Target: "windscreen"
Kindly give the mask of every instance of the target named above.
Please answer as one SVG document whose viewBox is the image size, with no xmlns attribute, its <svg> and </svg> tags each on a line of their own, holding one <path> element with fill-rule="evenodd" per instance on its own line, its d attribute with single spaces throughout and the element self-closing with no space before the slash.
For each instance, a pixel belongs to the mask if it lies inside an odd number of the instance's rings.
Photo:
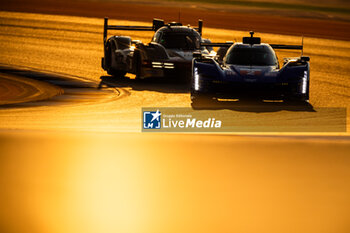
<svg viewBox="0 0 350 233">
<path fill-rule="evenodd" d="M 165 48 L 172 49 L 193 50 L 199 47 L 199 43 L 198 38 L 192 35 L 181 33 L 164 33 L 161 37 L 159 43 L 163 45 Z"/>
<path fill-rule="evenodd" d="M 239 65 L 260 66 L 268 66 L 277 65 L 277 59 L 275 54 L 273 50 L 267 47 L 252 47 L 254 46 L 248 47 L 240 47 L 236 46 L 232 48 L 231 48 L 227 55 L 226 59 L 226 63 L 229 64 Z"/>
</svg>

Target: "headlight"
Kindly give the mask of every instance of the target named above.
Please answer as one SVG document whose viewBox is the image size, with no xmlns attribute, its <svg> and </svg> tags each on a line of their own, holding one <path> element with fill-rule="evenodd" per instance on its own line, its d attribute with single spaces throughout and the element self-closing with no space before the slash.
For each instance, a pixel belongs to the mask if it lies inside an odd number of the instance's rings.
<svg viewBox="0 0 350 233">
<path fill-rule="evenodd" d="M 197 92 L 199 89 L 199 78 L 198 69 L 196 66 L 194 69 L 194 88 Z"/>
<path fill-rule="evenodd" d="M 152 67 L 155 68 L 161 68 L 170 69 L 174 69 L 175 67 L 174 63 L 170 63 L 156 62 L 152 62 Z"/>
<path fill-rule="evenodd" d="M 164 68 L 169 69 L 174 69 L 175 67 L 174 68 L 174 63 L 164 63 Z"/>
<path fill-rule="evenodd" d="M 161 62 L 152 62 L 152 67 L 155 68 L 163 68 L 163 63 Z"/>
<path fill-rule="evenodd" d="M 304 71 L 304 75 L 302 79 L 301 89 L 301 93 L 304 94 L 306 94 L 307 88 L 307 78 L 308 74 L 307 71 Z"/>
</svg>

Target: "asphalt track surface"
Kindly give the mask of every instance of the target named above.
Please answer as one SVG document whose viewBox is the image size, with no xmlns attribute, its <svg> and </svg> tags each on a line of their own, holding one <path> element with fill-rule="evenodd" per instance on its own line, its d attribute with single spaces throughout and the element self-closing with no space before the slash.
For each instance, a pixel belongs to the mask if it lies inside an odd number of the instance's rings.
<svg viewBox="0 0 350 233">
<path fill-rule="evenodd" d="M 5 11 L 11 11 L 52 14 L 95 17 L 101 18 L 106 17 L 123 20 L 127 20 L 149 22 L 154 18 L 160 18 L 166 21 L 178 21 L 180 12 L 181 21 L 193 25 L 201 18 L 204 22 L 204 26 L 214 28 L 230 29 L 235 30 L 266 32 L 271 33 L 303 36 L 309 36 L 334 39 L 350 40 L 350 18 L 346 15 L 339 18 L 337 14 L 308 11 L 278 10 L 263 10 L 259 9 L 225 5 L 220 6 L 195 3 L 184 3 L 168 2 L 150 3 L 146 1 L 86 1 L 48 0 L 44 1 L 38 0 L 1 0 L 0 10 Z"/>
<path fill-rule="evenodd" d="M 347 232 L 350 228 L 348 221 L 349 211 L 350 147 L 347 133 L 326 134 L 260 134 L 253 136 L 190 134 L 140 134 L 141 107 L 190 107 L 188 86 L 157 81 L 137 83 L 132 79 L 115 80 L 100 69 L 102 31 L 100 19 L 1 12 L 1 77 L 13 80 L 22 78 L 34 80 L 31 86 L 38 87 L 34 82 L 42 82 L 63 90 L 47 100 L 3 106 L 0 111 L 0 133 L 1 168 L 0 184 L 5 191 L 0 194 L 1 206 L 1 228 L 6 232 L 281 232 Z M 311 107 L 349 107 L 349 42 L 307 37 L 305 52 L 313 58 Z M 238 120 L 259 119 L 285 121 L 289 113 L 295 111 L 278 105 L 273 107 L 269 105 L 258 111 L 248 111 L 236 109 Z M 240 36 L 247 32 L 207 29 L 205 36 L 221 41 L 229 39 L 227 34 L 234 33 Z M 260 34 L 272 41 L 294 42 L 301 38 Z M 134 37 L 147 41 L 152 35 L 135 33 Z"/>
<path fill-rule="evenodd" d="M 49 85 L 44 82 L 36 82 L 31 79 L 22 78 L 24 77 L 19 78 L 12 76 L 2 75 L 0 78 L 0 105 L 14 104 L 19 103 L 35 101 L 44 100 L 63 93 L 63 90 L 55 86 Z"/>
</svg>

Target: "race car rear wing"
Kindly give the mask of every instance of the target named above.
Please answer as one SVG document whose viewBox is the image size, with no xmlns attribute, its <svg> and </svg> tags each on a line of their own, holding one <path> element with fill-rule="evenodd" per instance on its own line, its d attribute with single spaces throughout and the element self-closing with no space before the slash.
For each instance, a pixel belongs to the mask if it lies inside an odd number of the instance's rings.
<svg viewBox="0 0 350 233">
<path fill-rule="evenodd" d="M 270 46 L 274 49 L 281 49 L 298 50 L 302 50 L 302 54 L 303 52 L 303 42 L 304 38 L 302 36 L 302 45 L 292 45 L 274 44 L 270 44 Z M 261 42 L 261 38 L 259 37 L 254 37 L 254 31 L 250 31 L 250 37 L 243 37 L 242 42 L 244 44 L 251 44 L 249 45 L 260 44 Z M 224 43 L 201 43 L 201 46 L 220 47 L 229 47 L 234 43 L 230 41 L 228 41 Z"/>
<path fill-rule="evenodd" d="M 202 36 L 203 21 L 199 19 L 198 22 L 198 27 L 194 28 L 197 32 L 198 30 L 198 33 Z"/>
<path fill-rule="evenodd" d="M 130 26 L 112 25 L 108 25 L 108 17 L 105 17 L 104 20 L 104 25 L 103 40 L 105 44 L 105 41 L 106 43 L 108 30 L 124 30 L 143 31 L 155 31 L 164 26 L 164 21 L 160 19 L 153 19 L 153 25 L 151 26 Z"/>
<path fill-rule="evenodd" d="M 201 46 L 205 46 L 206 48 L 206 46 L 211 47 L 229 47 L 235 43 L 233 42 L 217 43 L 210 43 L 204 42 L 206 43 L 200 43 Z"/>
<path fill-rule="evenodd" d="M 282 49 L 297 50 L 301 50 L 301 58 L 303 55 L 303 48 L 304 40 L 304 36 L 302 36 L 302 44 L 300 45 L 286 45 L 274 44 L 270 44 L 271 47 L 275 49 Z"/>
<path fill-rule="evenodd" d="M 164 20 L 154 18 L 153 21 L 153 25 L 151 26 L 130 26 L 112 25 L 108 25 L 108 17 L 105 17 L 104 20 L 104 27 L 103 38 L 104 44 L 106 43 L 108 30 L 123 30 L 142 31 L 157 31 L 157 30 L 165 25 Z M 198 20 L 198 27 L 194 28 L 195 30 L 199 32 L 200 35 L 202 35 L 203 20 Z"/>
<path fill-rule="evenodd" d="M 279 49 L 294 50 L 301 50 L 303 49 L 303 45 L 290 45 L 274 44 L 270 44 L 270 46 L 274 49 Z"/>
</svg>

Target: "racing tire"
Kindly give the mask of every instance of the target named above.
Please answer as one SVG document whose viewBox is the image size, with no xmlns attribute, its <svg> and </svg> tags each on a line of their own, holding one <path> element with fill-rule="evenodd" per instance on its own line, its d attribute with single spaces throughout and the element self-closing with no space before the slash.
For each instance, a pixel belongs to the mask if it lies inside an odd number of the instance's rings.
<svg viewBox="0 0 350 233">
<path fill-rule="evenodd" d="M 184 76 L 181 81 L 182 81 L 182 83 L 186 84 L 190 84 L 192 80 L 192 72 L 188 71 L 190 72 L 185 72 Z"/>
<path fill-rule="evenodd" d="M 111 45 L 109 45 L 107 50 L 107 54 L 106 65 L 107 73 L 112 76 L 115 77 L 121 78 L 125 76 L 127 72 L 122 70 L 113 69 L 112 66 L 113 52 L 111 48 Z"/>
<path fill-rule="evenodd" d="M 285 104 L 292 105 L 304 105 L 309 103 L 309 98 L 307 97 L 304 97 L 300 98 L 287 98 L 283 99 L 283 101 Z"/>
<path fill-rule="evenodd" d="M 109 43 L 106 44 L 106 49 L 105 56 L 102 60 L 102 62 L 103 62 L 105 63 L 101 66 L 108 72 L 109 68 L 110 70 L 111 64 L 111 44 Z"/>
<path fill-rule="evenodd" d="M 142 79 L 141 72 L 141 56 L 140 52 L 136 51 L 135 51 L 133 59 L 133 65 L 135 73 L 135 78 L 136 80 L 140 80 Z"/>
<path fill-rule="evenodd" d="M 125 77 L 125 76 L 127 72 L 119 70 L 109 69 L 107 71 L 108 74 L 114 77 L 122 78 Z"/>
<path fill-rule="evenodd" d="M 307 89 L 305 94 L 301 96 L 295 97 L 291 96 L 287 97 L 287 95 L 283 100 L 283 102 L 290 105 L 304 105 L 309 103 L 309 81 L 307 84 Z"/>
</svg>

